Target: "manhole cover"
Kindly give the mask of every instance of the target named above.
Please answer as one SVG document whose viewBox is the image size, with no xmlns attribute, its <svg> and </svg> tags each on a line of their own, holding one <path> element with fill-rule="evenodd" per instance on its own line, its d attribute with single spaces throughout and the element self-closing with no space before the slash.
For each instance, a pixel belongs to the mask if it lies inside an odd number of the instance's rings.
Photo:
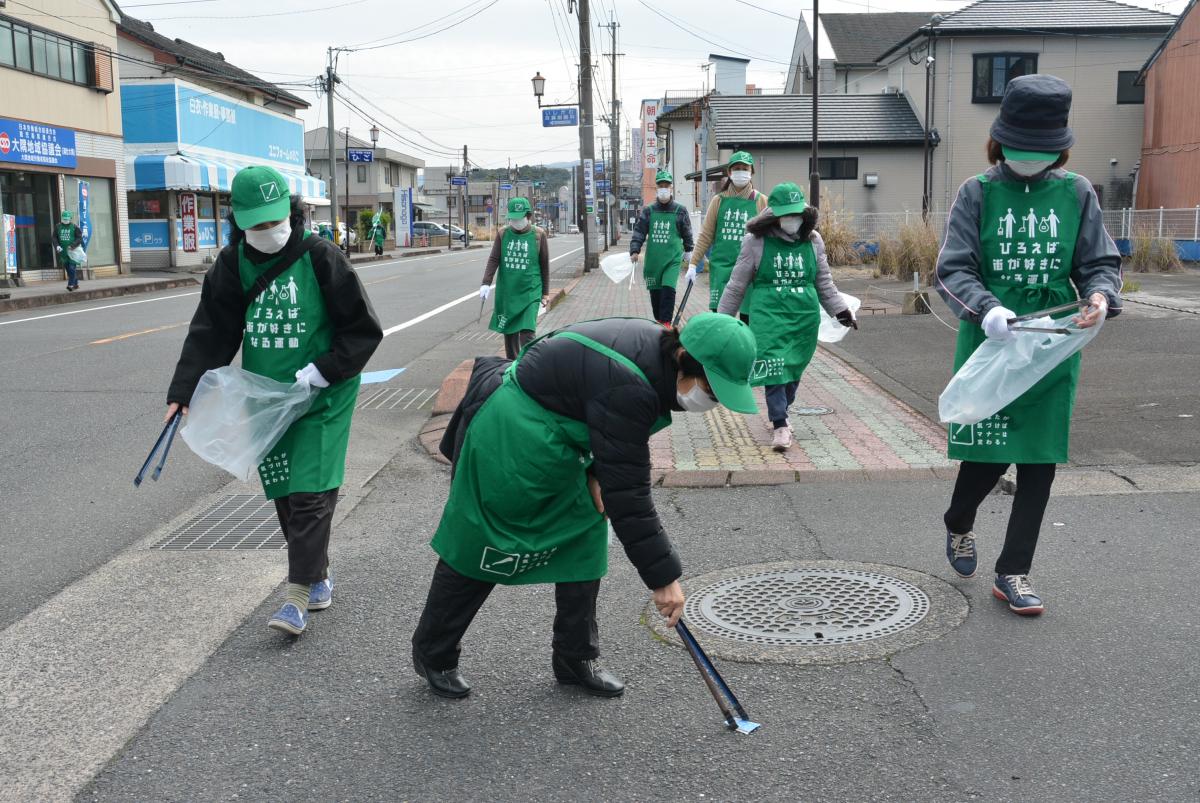
<svg viewBox="0 0 1200 803">
<path fill-rule="evenodd" d="M 797 416 L 819 416 L 831 414 L 834 411 L 830 408 L 818 406 L 793 406 L 788 409 L 788 413 Z"/>
<path fill-rule="evenodd" d="M 274 503 L 256 495 L 233 495 L 212 506 L 166 538 L 155 544 L 153 548 L 170 551 L 286 549 L 286 544 L 279 526 Z"/>
<path fill-rule="evenodd" d="M 688 619 L 703 630 L 737 640 L 770 645 L 827 645 L 859 642 L 888 635 L 912 626 L 921 620 L 929 610 L 929 599 L 921 589 L 909 583 L 875 572 L 825 569 L 799 569 L 787 571 L 758 572 L 713 585 L 690 597 L 684 609 Z"/>
</svg>

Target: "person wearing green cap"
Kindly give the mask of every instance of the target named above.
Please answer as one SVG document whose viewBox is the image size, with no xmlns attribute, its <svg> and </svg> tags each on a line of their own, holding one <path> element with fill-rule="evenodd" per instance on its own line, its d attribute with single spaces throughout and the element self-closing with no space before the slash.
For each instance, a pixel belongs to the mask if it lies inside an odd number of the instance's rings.
<svg viewBox="0 0 1200 803">
<path fill-rule="evenodd" d="M 292 425 L 258 467 L 266 498 L 273 500 L 288 549 L 288 582 L 285 601 L 267 624 L 273 629 L 296 636 L 305 630 L 310 611 L 328 608 L 333 598 L 328 556 L 331 524 L 343 476 L 352 415 L 358 395 L 361 371 L 381 341 L 383 332 L 362 284 L 338 246 L 312 233 L 304 224 L 304 210 L 298 196 L 291 196 L 285 178 L 273 168 L 257 166 L 239 170 L 231 185 L 230 240 L 204 278 L 200 301 L 192 320 L 167 395 L 169 420 L 180 409 L 184 413 L 204 372 L 229 364 L 240 349 L 243 369 L 282 382 L 301 382 L 319 390 L 309 411 Z"/>
<path fill-rule="evenodd" d="M 377 256 L 382 256 L 384 252 L 384 244 L 386 237 L 386 227 L 381 223 L 381 214 L 375 213 L 372 223 L 372 230 L 371 234 L 374 245 L 374 254 Z"/>
<path fill-rule="evenodd" d="M 735 316 L 748 298 L 750 322 L 759 349 L 751 379 L 753 385 L 764 386 L 774 451 L 787 451 L 793 442 L 787 414 L 789 406 L 794 403 L 799 380 L 815 352 L 820 319 L 819 306 L 845 326 L 857 328 L 857 322 L 833 282 L 821 236 L 815 229 L 819 212 L 807 204 L 803 191 L 795 183 L 785 182 L 771 189 L 768 208 L 748 222 L 736 265 L 719 302 L 718 312 Z"/>
<path fill-rule="evenodd" d="M 73 223 L 73 215 L 71 211 L 65 210 L 61 212 L 60 221 L 55 230 L 56 253 L 67 275 L 67 291 L 73 291 L 78 289 L 78 272 L 79 265 L 71 258 L 70 253 L 73 249 L 82 246 L 83 240 L 81 228 Z"/>
<path fill-rule="evenodd" d="M 689 283 L 694 281 L 700 264 L 706 257 L 709 270 L 710 310 L 716 311 L 722 294 L 738 257 L 747 222 L 762 212 L 768 205 L 767 196 L 755 189 L 752 182 L 754 159 L 747 151 L 737 151 L 731 155 L 727 167 L 727 176 L 721 189 L 710 201 L 692 255 L 686 279 Z M 743 304 L 742 319 L 747 320 L 748 305 Z"/>
<path fill-rule="evenodd" d="M 671 423 L 672 412 L 706 412 L 720 403 L 738 412 L 754 412 L 755 402 L 747 378 L 756 354 L 753 334 L 742 321 L 706 312 L 692 317 L 683 329 L 665 328 L 645 319 L 611 318 L 572 324 L 533 341 L 514 362 L 495 357 L 477 359 L 466 393 L 447 427 L 440 449 L 453 465 L 450 493 L 431 545 L 439 556 L 425 606 L 412 640 L 414 667 L 438 696 L 465 697 L 471 689 L 459 671 L 460 645 L 469 625 L 496 584 L 555 583 L 556 614 L 552 640 L 552 667 L 557 682 L 609 698 L 622 694 L 623 681 L 599 665 L 596 599 L 608 559 L 608 521 L 660 611 L 673 626 L 683 610 L 682 564 L 656 512 L 651 493 L 650 437 Z"/>
<path fill-rule="evenodd" d="M 549 250 L 545 230 L 532 225 L 532 208 L 527 198 L 514 197 L 507 203 L 507 224 L 497 235 L 487 262 L 479 292 L 481 301 L 486 301 L 492 292 L 492 283 L 496 278 L 494 306 L 489 328 L 503 335 L 507 359 L 514 359 L 523 347 L 533 340 L 539 306 L 547 304 L 549 283 Z"/>
<path fill-rule="evenodd" d="M 635 223 L 630 243 L 630 257 L 635 264 L 639 261 L 642 248 L 647 247 L 643 265 L 643 274 L 650 297 L 652 316 L 662 325 L 670 325 L 674 314 L 676 289 L 681 271 L 690 260 L 693 250 L 693 236 L 690 217 L 683 205 L 673 200 L 673 177 L 669 171 L 661 170 L 656 173 L 656 203 L 644 207 Z"/>
</svg>

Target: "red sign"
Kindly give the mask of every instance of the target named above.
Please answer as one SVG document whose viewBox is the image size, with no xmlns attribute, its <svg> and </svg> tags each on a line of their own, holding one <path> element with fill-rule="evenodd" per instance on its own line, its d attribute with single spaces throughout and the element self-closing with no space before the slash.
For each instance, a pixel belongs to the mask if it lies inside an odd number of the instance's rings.
<svg viewBox="0 0 1200 803">
<path fill-rule="evenodd" d="M 194 193 L 179 193 L 180 214 L 182 225 L 182 250 L 186 252 L 194 252 L 198 250 L 198 242 L 196 208 L 196 197 Z"/>
<path fill-rule="evenodd" d="M 11 142 L 8 133 L 5 131 L 0 133 L 0 153 L 7 154 L 11 148 Z"/>
</svg>

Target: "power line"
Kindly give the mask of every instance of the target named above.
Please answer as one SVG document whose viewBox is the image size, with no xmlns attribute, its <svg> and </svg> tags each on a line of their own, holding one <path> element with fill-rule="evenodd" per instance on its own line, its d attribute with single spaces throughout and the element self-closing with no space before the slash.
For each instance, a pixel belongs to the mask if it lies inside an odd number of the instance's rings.
<svg viewBox="0 0 1200 803">
<path fill-rule="evenodd" d="M 638 0 L 641 5 L 673 26 L 696 38 L 720 48 L 744 57 L 766 62 L 791 66 L 791 62 L 784 62 L 758 55 L 754 55 L 708 38 L 675 21 L 658 10 L 644 0 Z"/>
<path fill-rule="evenodd" d="M 235 19 L 251 19 L 266 18 L 314 13 L 363 4 L 369 0 L 347 0 L 346 2 L 314 8 L 283 11 L 258 14 L 238 15 L 223 14 L 213 15 L 191 15 L 167 17 L 157 17 L 155 21 L 186 20 Z"/>
<path fill-rule="evenodd" d="M 367 46 L 359 46 L 343 49 L 350 51 L 366 51 L 390 47 L 420 40 L 431 37 L 440 33 L 458 26 L 470 20 L 494 6 L 500 0 L 491 0 L 486 5 L 472 12 L 472 14 L 433 31 L 406 39 Z"/>
</svg>

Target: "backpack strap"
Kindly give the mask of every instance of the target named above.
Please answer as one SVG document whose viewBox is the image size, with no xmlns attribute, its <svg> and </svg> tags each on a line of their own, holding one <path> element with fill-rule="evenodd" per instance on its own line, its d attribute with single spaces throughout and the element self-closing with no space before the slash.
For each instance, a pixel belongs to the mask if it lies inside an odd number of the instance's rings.
<svg viewBox="0 0 1200 803">
<path fill-rule="evenodd" d="M 322 238 L 313 235 L 303 236 L 286 249 L 274 265 L 258 277 L 244 295 L 244 306 L 248 309 L 267 287 L 276 279 L 289 269 L 305 255 L 315 248 Z"/>
</svg>

